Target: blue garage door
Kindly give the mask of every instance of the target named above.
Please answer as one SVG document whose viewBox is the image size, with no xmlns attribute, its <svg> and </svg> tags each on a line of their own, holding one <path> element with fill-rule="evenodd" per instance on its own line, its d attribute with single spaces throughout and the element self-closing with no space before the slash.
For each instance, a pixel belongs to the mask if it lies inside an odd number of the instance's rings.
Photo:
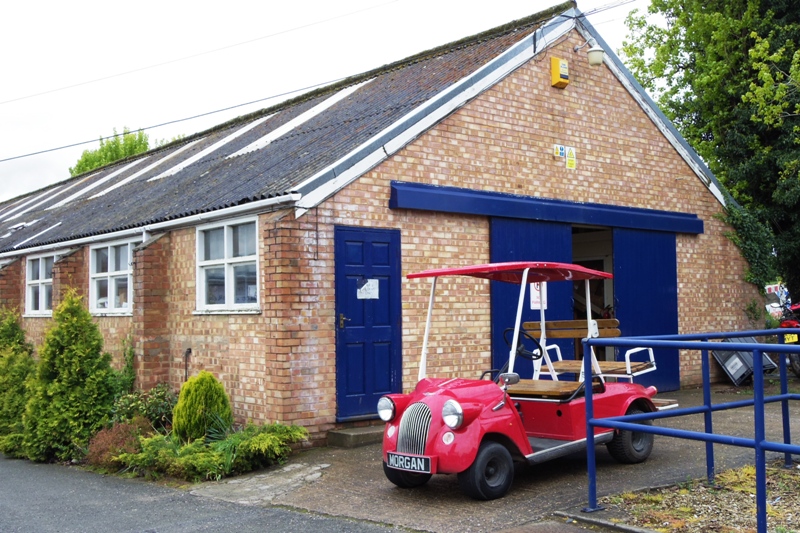
<svg viewBox="0 0 800 533">
<path fill-rule="evenodd" d="M 676 240 L 675 233 L 624 229 L 613 229 L 615 306 L 616 316 L 619 320 L 623 336 L 678 334 L 677 273 Z M 679 350 L 662 350 L 654 350 L 657 364 L 657 371 L 634 378 L 637 383 L 656 386 L 659 391 L 679 390 L 680 386 Z"/>
<path fill-rule="evenodd" d="M 492 218 L 490 225 L 490 256 L 492 262 L 519 261 L 543 261 L 572 263 L 572 230 L 570 224 L 503 218 Z M 492 357 L 493 368 L 499 369 L 508 361 L 509 349 L 503 337 L 504 329 L 514 327 L 519 291 L 518 285 L 492 281 L 491 291 L 492 311 Z M 548 304 L 546 315 L 547 320 L 573 319 L 572 283 L 553 283 L 548 286 Z M 515 369 L 522 377 L 530 377 L 532 373 L 532 362 L 516 360 Z M 574 348 L 570 341 L 558 343 L 565 358 L 574 359 Z M 539 320 L 539 311 L 531 311 L 529 301 L 524 306 L 523 321 Z"/>
</svg>

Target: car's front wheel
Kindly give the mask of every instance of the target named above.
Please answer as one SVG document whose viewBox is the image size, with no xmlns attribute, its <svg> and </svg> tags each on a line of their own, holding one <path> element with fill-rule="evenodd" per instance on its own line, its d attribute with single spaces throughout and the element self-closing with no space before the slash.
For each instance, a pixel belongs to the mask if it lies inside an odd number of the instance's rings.
<svg viewBox="0 0 800 533">
<path fill-rule="evenodd" d="M 458 474 L 459 486 L 465 493 L 473 498 L 481 500 L 491 500 L 504 496 L 510 488 L 513 480 L 514 470 L 513 459 L 506 447 L 496 442 L 485 442 L 481 445 L 474 462 L 468 469 Z"/>
<path fill-rule="evenodd" d="M 398 470 L 391 468 L 383 461 L 383 467 L 384 473 L 388 480 L 400 488 L 413 488 L 421 486 L 427 483 L 431 479 L 431 474 L 407 472 L 408 471 Z"/>
</svg>

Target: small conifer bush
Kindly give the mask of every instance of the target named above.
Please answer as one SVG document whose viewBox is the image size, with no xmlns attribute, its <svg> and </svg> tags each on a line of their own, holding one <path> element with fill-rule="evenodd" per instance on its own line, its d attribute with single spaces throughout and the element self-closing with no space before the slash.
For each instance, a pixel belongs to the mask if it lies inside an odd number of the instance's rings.
<svg viewBox="0 0 800 533">
<path fill-rule="evenodd" d="M 25 384 L 30 375 L 34 372 L 36 364 L 32 356 L 33 350 L 32 346 L 26 342 L 24 332 L 21 327 L 18 313 L 5 309 L 0 309 L 0 437 L 11 434 L 23 433 L 22 416 L 27 400 L 27 393 Z"/>
<path fill-rule="evenodd" d="M 210 373 L 202 370 L 198 375 L 191 378 L 184 383 L 180 391 L 178 401 L 173 412 L 173 431 L 183 442 L 204 438 L 211 427 L 219 428 L 220 421 L 227 428 L 232 427 L 233 419 L 230 401 L 221 383 Z"/>
<path fill-rule="evenodd" d="M 90 438 L 107 424 L 114 397 L 115 383 L 110 364 L 111 356 L 103 351 L 102 336 L 80 297 L 73 288 L 65 293 L 62 303 L 53 311 L 53 326 L 47 333 L 39 352 L 40 358 L 35 374 L 30 381 L 29 397 L 23 417 L 25 455 L 32 460 L 37 461 L 81 459 L 85 453 Z"/>
</svg>

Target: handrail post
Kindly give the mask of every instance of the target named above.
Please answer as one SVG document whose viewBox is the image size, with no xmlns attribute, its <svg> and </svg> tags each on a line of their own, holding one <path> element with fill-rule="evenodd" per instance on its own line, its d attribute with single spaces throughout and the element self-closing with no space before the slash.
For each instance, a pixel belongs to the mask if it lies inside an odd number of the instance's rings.
<svg viewBox="0 0 800 533">
<path fill-rule="evenodd" d="M 587 348 L 592 349 L 588 344 L 588 339 L 583 339 L 582 341 L 584 356 L 582 363 L 585 376 L 588 376 L 588 381 L 584 379 L 585 406 L 586 418 L 586 438 L 588 481 L 588 506 L 582 509 L 583 512 L 593 512 L 605 509 L 601 506 L 598 506 L 597 502 L 596 485 L 596 465 L 594 431 L 593 394 L 593 384 L 591 362 L 591 358 L 586 356 Z"/>
<path fill-rule="evenodd" d="M 781 400 L 781 405 L 783 428 L 783 436 L 784 444 L 791 444 L 790 418 L 789 409 L 789 401 L 786 397 L 788 393 L 788 381 L 787 362 L 788 354 L 784 353 L 779 353 L 779 360 L 780 386 L 781 395 L 785 398 Z M 788 469 L 793 467 L 792 453 L 785 452 L 784 457 L 784 467 Z M 778 344 L 783 345 L 785 341 L 784 334 L 778 334 Z"/>
<path fill-rule="evenodd" d="M 705 433 L 712 434 L 713 430 L 712 404 L 710 388 L 710 372 L 709 351 L 705 349 L 701 351 L 701 363 L 703 382 L 703 399 L 705 408 L 704 415 Z M 710 485 L 714 485 L 715 475 L 715 463 L 713 443 L 707 440 L 705 444 L 706 452 L 706 461 L 707 481 Z M 702 342 L 709 342 L 707 338 Z"/>
<path fill-rule="evenodd" d="M 766 480 L 766 459 L 763 445 L 766 437 L 765 424 L 764 383 L 762 352 L 758 349 L 753 349 L 754 413 L 755 458 L 756 476 L 757 532 L 762 533 L 767 533 Z"/>
</svg>

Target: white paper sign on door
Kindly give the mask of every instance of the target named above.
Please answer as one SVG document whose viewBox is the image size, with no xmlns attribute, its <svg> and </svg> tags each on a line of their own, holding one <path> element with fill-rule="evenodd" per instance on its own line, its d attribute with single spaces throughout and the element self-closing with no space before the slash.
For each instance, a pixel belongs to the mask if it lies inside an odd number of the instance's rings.
<svg viewBox="0 0 800 533">
<path fill-rule="evenodd" d="M 357 299 L 379 299 L 379 280 L 375 279 L 366 279 L 358 281 L 357 294 Z"/>
<path fill-rule="evenodd" d="M 542 309 L 547 310 L 547 282 L 536 282 L 531 284 L 530 291 L 530 301 L 531 309 L 536 310 Z"/>
</svg>

